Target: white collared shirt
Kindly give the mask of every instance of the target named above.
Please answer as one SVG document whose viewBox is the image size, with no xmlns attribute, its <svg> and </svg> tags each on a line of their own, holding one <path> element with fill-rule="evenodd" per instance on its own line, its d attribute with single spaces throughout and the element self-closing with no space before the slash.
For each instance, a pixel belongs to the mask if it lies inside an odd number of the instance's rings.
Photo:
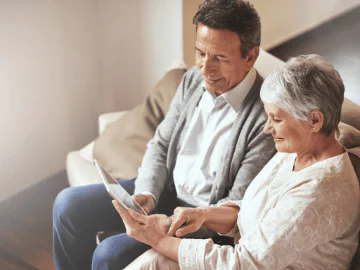
<svg viewBox="0 0 360 270">
<path fill-rule="evenodd" d="M 215 183 L 216 175 L 219 171 L 222 159 L 225 152 L 227 140 L 229 137 L 233 123 L 240 109 L 241 105 L 256 79 L 256 70 L 252 68 L 242 82 L 229 91 L 217 97 L 213 97 L 208 91 L 204 91 L 200 101 L 195 110 L 179 152 L 177 158 L 176 164 L 173 172 L 173 176 L 178 198 L 189 204 L 196 206 L 205 206 L 209 204 L 210 194 L 212 186 Z"/>
</svg>

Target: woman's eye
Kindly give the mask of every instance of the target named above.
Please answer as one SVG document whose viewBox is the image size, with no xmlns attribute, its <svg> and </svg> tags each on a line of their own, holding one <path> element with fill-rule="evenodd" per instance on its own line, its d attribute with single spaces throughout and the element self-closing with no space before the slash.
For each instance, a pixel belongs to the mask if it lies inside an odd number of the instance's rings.
<svg viewBox="0 0 360 270">
<path fill-rule="evenodd" d="M 281 122 L 281 119 L 279 119 L 273 118 L 273 121 L 277 123 Z"/>
</svg>

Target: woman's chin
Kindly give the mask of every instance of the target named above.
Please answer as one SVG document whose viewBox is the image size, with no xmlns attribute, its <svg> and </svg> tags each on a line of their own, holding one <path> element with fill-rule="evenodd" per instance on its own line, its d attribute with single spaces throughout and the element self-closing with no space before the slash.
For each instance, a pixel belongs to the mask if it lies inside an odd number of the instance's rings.
<svg viewBox="0 0 360 270">
<path fill-rule="evenodd" d="M 276 142 L 275 147 L 278 152 L 289 153 L 291 153 L 287 147 L 282 146 L 284 145 L 280 145 L 277 143 Z"/>
<path fill-rule="evenodd" d="M 289 153 L 290 154 L 295 152 L 290 150 L 289 149 L 281 147 L 276 147 L 276 149 L 278 152 L 285 153 Z"/>
</svg>

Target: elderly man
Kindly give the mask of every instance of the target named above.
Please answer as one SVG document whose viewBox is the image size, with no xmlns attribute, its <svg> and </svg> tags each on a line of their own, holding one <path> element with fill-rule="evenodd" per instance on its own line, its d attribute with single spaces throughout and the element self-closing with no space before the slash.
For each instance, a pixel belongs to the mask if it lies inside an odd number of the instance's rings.
<svg viewBox="0 0 360 270">
<path fill-rule="evenodd" d="M 262 168 L 275 153 L 274 143 L 271 136 L 265 135 L 262 131 L 267 120 L 259 95 L 262 79 L 253 67 L 259 53 L 261 29 L 260 19 L 256 11 L 248 2 L 240 0 L 210 0 L 203 3 L 193 19 L 197 27 L 196 54 L 196 66 L 185 74 L 171 105 L 167 116 L 157 129 L 154 137 L 149 143 L 137 179 L 119 182 L 149 214 L 155 212 L 169 214 L 178 206 L 195 207 L 218 204 L 230 200 L 241 200 L 249 184 Z M 110 269 L 122 269 L 150 247 L 129 237 L 124 233 L 107 238 L 96 247 L 95 242 L 95 233 L 104 230 L 125 230 L 124 225 L 113 205 L 102 184 L 66 189 L 59 194 L 55 202 L 53 212 L 54 232 L 54 258 L 57 269 Z M 211 237 L 211 231 L 200 231 L 196 237 Z"/>
</svg>

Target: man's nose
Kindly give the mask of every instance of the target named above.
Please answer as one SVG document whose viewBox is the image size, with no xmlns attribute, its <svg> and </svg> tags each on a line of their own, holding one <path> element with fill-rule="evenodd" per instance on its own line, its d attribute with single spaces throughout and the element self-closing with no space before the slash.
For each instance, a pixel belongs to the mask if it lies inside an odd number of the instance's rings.
<svg viewBox="0 0 360 270">
<path fill-rule="evenodd" d="M 216 69 L 217 69 L 215 61 L 209 57 L 206 57 L 203 63 L 202 70 L 204 75 L 208 76 L 215 75 L 216 73 Z"/>
</svg>

